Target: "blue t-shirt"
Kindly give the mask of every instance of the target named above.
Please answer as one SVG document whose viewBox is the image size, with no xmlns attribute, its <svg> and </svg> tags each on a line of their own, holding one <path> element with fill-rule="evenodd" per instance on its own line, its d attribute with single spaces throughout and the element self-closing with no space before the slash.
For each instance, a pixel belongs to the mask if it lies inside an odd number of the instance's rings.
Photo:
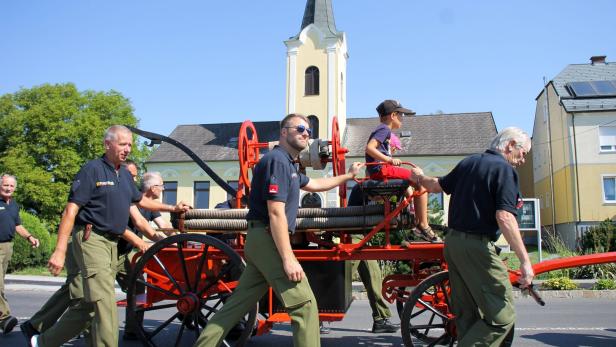
<svg viewBox="0 0 616 347">
<path fill-rule="evenodd" d="M 505 210 L 517 216 L 518 210 L 519 186 L 517 173 L 501 154 L 492 150 L 488 150 L 484 153 L 472 155 L 464 159 L 446 176 L 439 178 L 439 182 L 444 192 L 451 195 L 449 206 L 448 225 L 454 229 L 470 233 L 484 234 L 495 238 L 498 227 L 495 215 L 497 210 Z"/>
<path fill-rule="evenodd" d="M 127 227 L 129 217 L 130 204 L 140 202 L 142 195 L 135 185 L 132 177 L 125 167 L 121 166 L 116 174 L 115 167 L 102 156 L 85 164 L 77 174 L 72 185 L 68 200 L 80 206 L 76 219 L 76 225 L 92 224 L 94 228 L 100 231 L 117 235 L 122 235 Z"/>
<path fill-rule="evenodd" d="M 16 230 L 16 226 L 21 225 L 21 221 L 19 215 L 19 206 L 12 198 L 9 203 L 0 198 L 0 242 L 10 242 L 13 238 Z"/>
<path fill-rule="evenodd" d="M 299 205 L 299 189 L 309 183 L 309 178 L 303 174 L 299 172 L 298 165 L 294 163 L 291 155 L 279 146 L 275 146 L 274 149 L 262 157 L 254 168 L 250 194 L 250 207 L 246 218 L 249 220 L 260 220 L 269 225 L 269 217 L 267 205 L 267 200 L 279 201 L 285 203 L 285 214 L 287 219 L 289 232 L 294 232 L 296 225 L 296 218 Z"/>
<path fill-rule="evenodd" d="M 379 144 L 376 149 L 381 153 L 391 158 L 390 144 L 391 130 L 386 124 L 380 123 L 376 128 L 370 135 L 367 144 L 373 139 L 377 140 Z M 380 171 L 381 165 L 370 165 L 366 167 L 366 169 L 369 175 L 374 174 Z M 366 153 L 365 158 L 366 163 L 369 163 L 377 161 Z"/>
</svg>

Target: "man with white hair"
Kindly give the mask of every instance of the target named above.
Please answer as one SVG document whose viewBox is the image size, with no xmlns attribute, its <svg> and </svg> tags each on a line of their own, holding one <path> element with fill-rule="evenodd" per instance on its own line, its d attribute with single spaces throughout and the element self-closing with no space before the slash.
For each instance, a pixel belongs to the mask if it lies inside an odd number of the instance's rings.
<svg viewBox="0 0 616 347">
<path fill-rule="evenodd" d="M 452 298 L 451 302 L 452 310 L 455 315 L 458 341 L 458 346 L 495 346 L 510 345 L 513 339 L 513 329 L 515 318 L 512 290 L 507 269 L 497 254 L 494 244 L 499 229 L 503 234 L 520 261 L 519 287 L 525 288 L 531 284 L 534 274 L 530 260 L 522 240 L 516 218 L 520 204 L 518 176 L 514 168 L 524 163 L 526 154 L 530 151 L 531 143 L 529 136 L 519 128 L 509 127 L 498 133 L 484 153 L 472 155 L 464 159 L 447 175 L 439 178 L 424 176 L 420 169 L 413 169 L 417 183 L 431 192 L 444 192 L 451 195 L 448 222 L 449 226 L 445 240 L 444 254 L 448 264 Z"/>
<path fill-rule="evenodd" d="M 132 132 L 122 125 L 114 125 L 106 130 L 104 140 L 105 155 L 85 164 L 76 176 L 71 187 L 67 204 L 60 223 L 56 248 L 48 263 L 48 268 L 53 275 L 58 275 L 64 265 L 68 239 L 72 235 L 72 248 L 83 280 L 84 296 L 76 307 L 69 308 L 69 313 L 73 314 L 74 329 L 80 331 L 91 322 L 91 332 L 89 338 L 89 344 L 97 346 L 118 346 L 118 323 L 114 285 L 117 266 L 118 253 L 117 246 L 119 239 L 124 239 L 145 253 L 149 246 L 140 238 L 127 228 L 129 213 L 133 214 L 132 204 L 151 210 L 177 212 L 186 211 L 190 207 L 182 202 L 174 206 L 163 204 L 155 200 L 145 199 L 136 187 L 130 174 L 122 164 L 130 154 L 132 147 Z M 47 345 L 44 334 L 32 336 L 30 342 L 31 346 Z"/>
<path fill-rule="evenodd" d="M 0 177 L 0 327 L 5 335 L 10 333 L 17 323 L 17 319 L 10 315 L 10 308 L 4 292 L 4 279 L 13 251 L 13 239 L 16 232 L 22 237 L 28 241 L 33 248 L 39 247 L 39 241 L 22 226 L 19 214 L 19 207 L 12 197 L 17 184 L 16 177 L 8 174 L 3 174 Z"/>
</svg>

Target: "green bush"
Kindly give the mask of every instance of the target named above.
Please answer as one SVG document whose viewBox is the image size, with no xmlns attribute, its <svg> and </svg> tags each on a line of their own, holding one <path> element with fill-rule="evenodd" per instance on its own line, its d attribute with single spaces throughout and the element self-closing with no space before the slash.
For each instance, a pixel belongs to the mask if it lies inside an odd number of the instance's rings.
<svg viewBox="0 0 616 347">
<path fill-rule="evenodd" d="M 542 287 L 543 289 L 554 290 L 571 290 L 577 288 L 577 284 L 567 277 L 559 277 L 555 278 L 551 278 L 543 282 Z"/>
<path fill-rule="evenodd" d="M 22 226 L 27 229 L 30 233 L 40 241 L 40 247 L 34 250 L 30 245 L 31 244 L 17 233 L 14 238 L 13 251 L 12 259 L 9 265 L 9 272 L 27 267 L 40 266 L 46 264 L 51 254 L 52 238 L 45 224 L 37 217 L 27 212 L 21 211 L 20 216 L 22 222 Z"/>
<path fill-rule="evenodd" d="M 599 279 L 595 284 L 592 289 L 599 290 L 612 290 L 616 289 L 616 282 L 612 279 Z"/>
<path fill-rule="evenodd" d="M 610 219 L 606 219 L 597 226 L 595 227 L 590 227 L 587 232 L 585 232 L 582 238 L 582 251 L 587 254 L 592 253 L 614 251 L 616 250 L 616 225 Z"/>
</svg>

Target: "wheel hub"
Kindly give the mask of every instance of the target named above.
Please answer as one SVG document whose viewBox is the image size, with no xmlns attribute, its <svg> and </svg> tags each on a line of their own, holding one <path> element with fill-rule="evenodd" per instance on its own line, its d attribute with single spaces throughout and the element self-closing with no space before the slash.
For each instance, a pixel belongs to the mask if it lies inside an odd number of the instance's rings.
<svg viewBox="0 0 616 347">
<path fill-rule="evenodd" d="M 199 306 L 200 302 L 198 297 L 195 293 L 187 293 L 182 297 L 178 300 L 176 306 L 179 312 L 185 315 L 189 314 L 195 311 Z"/>
</svg>

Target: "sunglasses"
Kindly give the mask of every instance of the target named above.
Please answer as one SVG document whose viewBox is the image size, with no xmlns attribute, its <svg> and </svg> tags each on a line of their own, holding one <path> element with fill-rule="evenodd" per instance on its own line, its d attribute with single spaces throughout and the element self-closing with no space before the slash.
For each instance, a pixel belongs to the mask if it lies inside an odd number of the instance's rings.
<svg viewBox="0 0 616 347">
<path fill-rule="evenodd" d="M 301 124 L 294 127 L 292 126 L 287 126 L 283 128 L 292 128 L 296 130 L 299 134 L 303 134 L 305 131 L 310 137 L 312 134 L 312 129 L 308 128 Z"/>
</svg>

